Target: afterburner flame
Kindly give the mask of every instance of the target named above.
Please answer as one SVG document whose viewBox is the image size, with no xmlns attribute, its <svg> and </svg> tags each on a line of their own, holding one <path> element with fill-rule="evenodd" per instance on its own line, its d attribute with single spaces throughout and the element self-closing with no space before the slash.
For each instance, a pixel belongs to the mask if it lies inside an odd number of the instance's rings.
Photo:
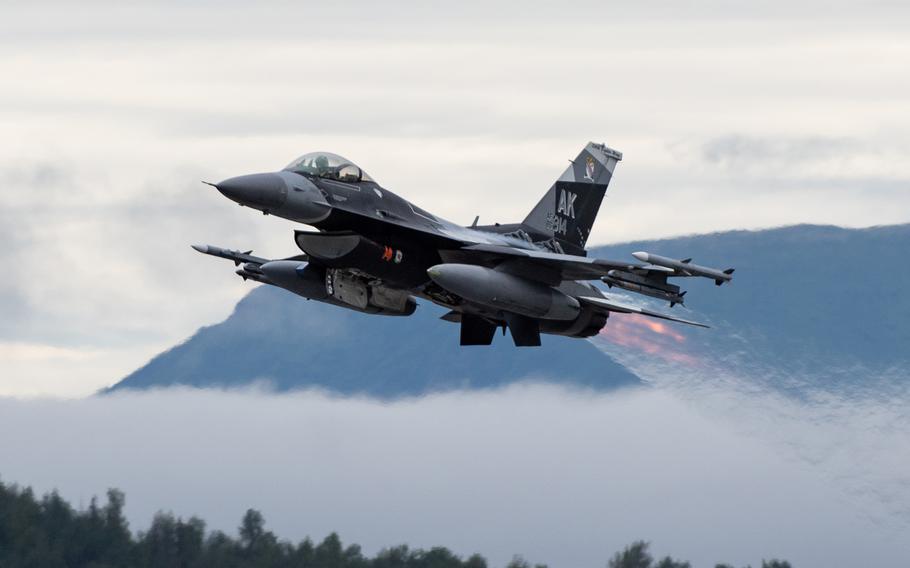
<svg viewBox="0 0 910 568">
<path fill-rule="evenodd" d="M 634 316 L 629 320 L 634 323 L 639 322 L 635 325 L 641 325 L 658 334 L 667 336 L 679 343 L 683 343 L 687 340 L 684 335 L 666 324 L 649 320 L 639 316 Z"/>
<path fill-rule="evenodd" d="M 686 343 L 686 337 L 680 332 L 663 323 L 650 320 L 642 316 L 630 314 L 612 315 L 607 324 L 598 336 L 618 346 L 640 351 L 644 353 L 658 357 L 667 361 L 688 365 L 695 365 L 699 361 L 693 356 L 679 350 L 678 346 Z"/>
</svg>

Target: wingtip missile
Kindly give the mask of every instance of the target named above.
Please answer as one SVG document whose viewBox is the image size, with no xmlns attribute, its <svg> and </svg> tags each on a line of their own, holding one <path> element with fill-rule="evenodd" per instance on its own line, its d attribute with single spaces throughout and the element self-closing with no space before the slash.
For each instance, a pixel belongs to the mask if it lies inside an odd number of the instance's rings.
<svg viewBox="0 0 910 568">
<path fill-rule="evenodd" d="M 204 254 L 208 254 L 208 245 L 202 245 L 194 244 L 190 246 L 195 250 L 199 252 Z"/>
<path fill-rule="evenodd" d="M 692 263 L 692 258 L 688 258 L 680 260 L 641 251 L 632 253 L 632 256 L 641 261 L 657 266 L 673 269 L 677 276 L 698 276 L 713 279 L 718 286 L 724 283 L 732 280 L 732 275 L 735 269 L 731 268 L 724 270 L 720 270 L 708 267 L 702 266 Z"/>
</svg>

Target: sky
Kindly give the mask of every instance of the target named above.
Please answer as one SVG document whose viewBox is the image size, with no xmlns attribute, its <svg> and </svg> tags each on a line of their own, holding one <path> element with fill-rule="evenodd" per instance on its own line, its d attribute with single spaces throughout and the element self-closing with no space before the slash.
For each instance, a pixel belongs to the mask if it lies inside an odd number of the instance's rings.
<svg viewBox="0 0 910 568">
<path fill-rule="evenodd" d="M 866 226 L 910 221 L 910 95 L 908 9 L 902 3 L 783 2 L 744 6 L 721 2 L 623 4 L 584 2 L 558 8 L 535 2 L 244 3 L 240 2 L 35 2 L 0 5 L 0 261 L 7 269 L 0 285 L 0 370 L 5 376 L 29 374 L 28 382 L 0 385 L 0 394 L 82 396 L 111 383 L 203 325 L 223 319 L 248 288 L 220 263 L 194 253 L 188 245 L 203 242 L 275 256 L 294 253 L 289 222 L 241 209 L 199 182 L 278 169 L 308 150 L 331 150 L 356 161 L 380 183 L 442 217 L 468 224 L 479 214 L 482 222 L 520 221 L 587 140 L 603 142 L 624 152 L 590 241 L 594 244 L 741 228 L 763 228 L 803 222 Z"/>
</svg>

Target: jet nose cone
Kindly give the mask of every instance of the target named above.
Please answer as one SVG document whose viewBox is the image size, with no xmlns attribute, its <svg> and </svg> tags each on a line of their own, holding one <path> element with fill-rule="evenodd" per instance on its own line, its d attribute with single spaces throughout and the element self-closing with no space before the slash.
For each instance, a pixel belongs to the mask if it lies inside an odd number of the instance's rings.
<svg viewBox="0 0 910 568">
<path fill-rule="evenodd" d="M 282 177 L 274 173 L 263 173 L 240 176 L 227 179 L 215 185 L 220 192 L 230 199 L 243 205 L 265 210 L 281 207 L 287 197 L 287 186 Z"/>
</svg>

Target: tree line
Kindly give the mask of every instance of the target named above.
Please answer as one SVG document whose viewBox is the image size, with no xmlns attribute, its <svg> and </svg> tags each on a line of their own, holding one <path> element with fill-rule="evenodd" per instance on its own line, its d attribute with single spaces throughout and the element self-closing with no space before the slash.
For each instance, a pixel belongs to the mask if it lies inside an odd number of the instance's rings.
<svg viewBox="0 0 910 568">
<path fill-rule="evenodd" d="M 147 530 L 132 534 L 123 512 L 125 497 L 121 490 L 111 489 L 103 506 L 94 497 L 87 508 L 80 510 L 74 508 L 55 491 L 38 498 L 31 489 L 0 483 L 0 568 L 373 568 L 488 568 L 488 562 L 478 553 L 463 559 L 442 546 L 424 550 L 401 545 L 383 549 L 373 557 L 365 556 L 357 544 L 344 545 L 334 532 L 317 544 L 308 538 L 296 544 L 279 538 L 265 528 L 264 516 L 251 508 L 243 516 L 236 537 L 220 531 L 207 531 L 204 521 L 194 516 L 186 520 L 167 513 L 156 514 Z M 666 557 L 658 560 L 652 559 L 647 542 L 636 542 L 617 553 L 606 563 L 607 568 L 692 568 L 690 563 Z M 517 555 L 505 568 L 548 568 L 542 564 L 533 565 Z M 792 568 L 787 561 L 771 560 L 762 562 L 762 568 Z M 715 568 L 734 568 L 719 563 Z"/>
</svg>

